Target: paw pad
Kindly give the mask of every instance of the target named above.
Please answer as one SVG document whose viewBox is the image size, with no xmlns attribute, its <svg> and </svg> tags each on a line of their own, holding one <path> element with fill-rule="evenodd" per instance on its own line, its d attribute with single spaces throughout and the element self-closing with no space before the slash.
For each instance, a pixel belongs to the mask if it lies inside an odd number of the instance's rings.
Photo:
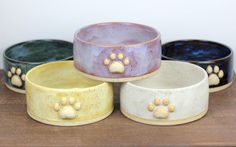
<svg viewBox="0 0 236 147">
<path fill-rule="evenodd" d="M 172 104 L 171 104 L 169 99 L 167 98 L 166 98 L 161 101 L 161 99 L 157 98 L 153 100 L 153 102 L 147 105 L 147 110 L 151 112 L 153 112 L 153 116 L 156 118 L 160 118 L 165 119 L 163 118 L 168 118 L 168 117 L 170 113 L 175 111 L 175 106 Z"/>
<path fill-rule="evenodd" d="M 21 87 L 23 85 L 23 81 L 25 81 L 25 74 L 22 74 L 22 70 L 20 68 L 12 67 L 11 68 L 8 72 L 7 75 L 11 82 L 11 84 L 17 87 Z"/>
<path fill-rule="evenodd" d="M 54 108 L 55 111 L 57 111 L 60 117 L 60 118 L 65 119 L 72 119 L 76 118 L 77 114 L 75 113 L 80 110 L 81 105 L 79 101 L 77 99 L 77 101 L 72 97 L 68 98 L 64 97 L 62 98 L 61 98 L 59 103 L 55 103 Z"/>
<path fill-rule="evenodd" d="M 125 66 L 129 65 L 130 63 L 129 59 L 126 57 L 125 57 L 123 53 L 115 54 L 116 53 L 112 53 L 108 56 L 110 57 L 105 58 L 103 62 L 104 64 L 105 65 L 106 65 L 111 73 L 123 73 L 125 70 Z"/>
<path fill-rule="evenodd" d="M 224 77 L 224 74 L 223 70 L 220 69 L 219 66 L 215 65 L 214 68 L 210 65 L 207 67 L 208 79 L 210 87 L 212 85 L 218 85 L 220 83 L 220 79 Z"/>
</svg>

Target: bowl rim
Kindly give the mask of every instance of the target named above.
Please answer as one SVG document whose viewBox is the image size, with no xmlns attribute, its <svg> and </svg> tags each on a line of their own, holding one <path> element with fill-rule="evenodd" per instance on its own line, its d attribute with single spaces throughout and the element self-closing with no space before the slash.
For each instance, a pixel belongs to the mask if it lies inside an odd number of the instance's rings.
<svg viewBox="0 0 236 147">
<path fill-rule="evenodd" d="M 57 41 L 67 43 L 71 43 L 73 46 L 73 43 L 72 42 L 58 39 L 37 39 L 33 40 L 29 40 L 17 43 L 6 48 L 3 53 L 3 58 L 9 61 L 15 62 L 18 63 L 29 64 L 36 65 L 40 64 L 47 63 L 47 61 L 45 62 L 36 62 L 22 61 L 8 57 L 6 54 L 6 52 L 14 47 L 18 46 L 22 44 L 27 43 L 39 41 L 49 41 L 47 42 Z M 59 60 L 54 60 L 57 61 L 61 61 L 68 60 L 73 58 L 73 55 L 70 56 Z M 53 61 L 48 61 L 51 62 L 55 62 Z M 73 49 L 72 50 L 73 52 Z"/>
<path fill-rule="evenodd" d="M 159 41 L 161 37 L 161 33 L 154 28 L 147 25 L 139 24 L 140 23 L 124 22 L 119 22 L 113 21 L 115 22 L 104 22 L 92 24 L 86 26 L 81 28 L 75 32 L 74 36 L 74 40 L 77 40 L 86 44 L 88 44 L 99 47 L 108 48 L 113 48 L 128 47 L 132 47 L 139 46 L 153 42 L 159 39 Z M 140 43 L 136 43 L 124 45 L 105 45 L 97 43 L 91 42 L 92 41 L 87 41 L 78 37 L 78 35 L 81 31 L 81 30 L 98 25 L 110 25 L 112 24 L 127 24 L 131 25 L 140 26 L 145 28 L 149 28 L 153 30 L 156 34 L 157 35 L 153 38 L 146 41 L 144 41 Z"/>
<path fill-rule="evenodd" d="M 221 61 L 229 58 L 232 57 L 233 53 L 232 49 L 228 46 L 224 44 L 214 41 L 201 39 L 178 39 L 180 40 L 176 40 L 164 43 L 162 46 L 162 51 L 163 51 L 164 46 L 168 45 L 169 44 L 182 41 L 187 42 L 197 41 L 200 42 L 206 42 L 222 46 L 228 49 L 230 52 L 227 56 L 220 58 L 204 61 L 192 60 L 182 60 L 176 59 L 172 57 L 169 57 L 165 55 L 164 56 L 162 52 L 162 55 L 162 57 L 169 60 L 181 61 L 194 63 L 197 64 L 209 64 Z"/>
<path fill-rule="evenodd" d="M 54 91 L 59 92 L 67 92 L 74 91 L 76 90 L 81 92 L 82 91 L 89 91 L 90 89 L 103 87 L 107 87 L 111 86 L 111 84 L 106 82 L 98 81 L 96 82 L 99 82 L 99 84 L 93 86 L 82 88 L 67 88 L 69 89 L 61 88 L 53 88 L 40 85 L 35 83 L 29 79 L 29 74 L 30 74 L 39 68 L 41 68 L 45 66 L 48 66 L 52 64 L 60 64 L 71 63 L 73 66 L 73 62 L 75 61 L 52 61 L 54 62 L 45 63 L 47 64 L 42 64 L 33 68 L 27 72 L 26 77 L 26 83 L 29 83 L 34 86 L 41 89 L 46 90 Z M 84 76 L 83 76 L 84 78 L 94 81 L 95 81 L 97 80 L 90 79 Z M 27 93 L 27 89 L 26 87 L 26 91 Z"/>
<path fill-rule="evenodd" d="M 203 84 L 203 83 L 207 81 L 207 86 L 209 90 L 208 81 L 208 75 L 206 71 L 204 69 L 197 65 L 187 62 L 181 61 L 166 60 L 162 61 L 164 60 L 161 61 L 167 63 L 169 62 L 170 63 L 187 64 L 191 66 L 200 70 L 204 75 L 204 77 L 198 82 L 188 86 L 175 88 L 162 89 L 158 88 L 150 88 L 134 84 L 133 82 L 137 82 L 135 81 L 124 83 L 124 85 L 126 84 L 130 86 L 135 88 L 140 89 L 147 91 L 153 91 L 151 92 L 158 91 L 181 91 L 191 89 L 198 86 Z M 152 78 L 151 76 L 150 78 Z M 144 80 L 146 80 L 145 78 Z"/>
</svg>

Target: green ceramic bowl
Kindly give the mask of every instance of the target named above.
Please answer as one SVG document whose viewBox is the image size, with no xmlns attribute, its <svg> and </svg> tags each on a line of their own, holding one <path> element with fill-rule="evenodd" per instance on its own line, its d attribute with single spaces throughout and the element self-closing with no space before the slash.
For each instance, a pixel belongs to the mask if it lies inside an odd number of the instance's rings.
<svg viewBox="0 0 236 147">
<path fill-rule="evenodd" d="M 42 64 L 53 61 L 57 61 L 68 60 L 73 59 L 73 44 L 70 42 L 59 40 L 31 40 L 33 41 L 28 41 L 16 44 L 6 49 L 3 55 L 4 61 L 5 83 L 8 88 L 16 92 L 23 93 L 25 93 L 25 76 L 27 72 L 28 71 L 32 68 L 41 64 Z"/>
</svg>

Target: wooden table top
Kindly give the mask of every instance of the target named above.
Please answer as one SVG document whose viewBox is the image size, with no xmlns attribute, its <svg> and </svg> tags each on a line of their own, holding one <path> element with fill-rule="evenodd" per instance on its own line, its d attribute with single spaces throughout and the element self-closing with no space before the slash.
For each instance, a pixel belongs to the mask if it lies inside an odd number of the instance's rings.
<svg viewBox="0 0 236 147">
<path fill-rule="evenodd" d="M 3 73 L 1 70 L 0 75 L 0 146 L 72 146 L 70 147 L 79 146 L 93 146 L 91 147 L 117 146 L 121 147 L 126 146 L 141 146 L 145 147 L 158 146 L 236 146 L 236 82 L 229 88 L 221 92 L 218 92 L 210 95 L 210 100 L 209 111 L 205 117 L 195 122 L 177 126 L 153 126 L 137 123 L 124 117 L 119 110 L 119 106 L 117 103 L 115 109 L 111 116 L 106 119 L 96 123 L 84 126 L 70 127 L 59 127 L 46 125 L 33 120 L 26 114 L 25 95 L 16 93 L 9 90 L 4 86 L 3 77 Z M 116 96 L 118 97 L 118 93 L 116 90 Z"/>
</svg>

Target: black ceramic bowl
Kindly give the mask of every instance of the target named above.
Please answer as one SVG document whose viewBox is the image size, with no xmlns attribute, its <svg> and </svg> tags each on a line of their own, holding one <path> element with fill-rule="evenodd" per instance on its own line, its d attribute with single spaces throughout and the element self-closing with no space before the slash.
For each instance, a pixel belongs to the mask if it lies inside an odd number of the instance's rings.
<svg viewBox="0 0 236 147">
<path fill-rule="evenodd" d="M 190 62 L 196 64 L 200 66 L 206 70 L 208 74 L 208 78 L 209 82 L 210 92 L 214 92 L 222 90 L 228 87 L 232 84 L 233 78 L 233 54 L 232 50 L 228 47 L 222 44 L 216 42 L 200 40 L 178 40 L 171 42 L 167 43 L 162 46 L 162 59 L 171 60 L 176 60 Z"/>
<path fill-rule="evenodd" d="M 16 44 L 6 49 L 3 55 L 4 60 L 5 82 L 6 86 L 10 89 L 17 92 L 24 93 L 25 91 L 25 76 L 27 72 L 28 71 L 32 68 L 38 65 L 53 61 L 55 61 L 68 60 L 73 59 L 73 44 L 70 42 L 59 40 L 31 40 L 33 41 L 28 41 Z"/>
</svg>

